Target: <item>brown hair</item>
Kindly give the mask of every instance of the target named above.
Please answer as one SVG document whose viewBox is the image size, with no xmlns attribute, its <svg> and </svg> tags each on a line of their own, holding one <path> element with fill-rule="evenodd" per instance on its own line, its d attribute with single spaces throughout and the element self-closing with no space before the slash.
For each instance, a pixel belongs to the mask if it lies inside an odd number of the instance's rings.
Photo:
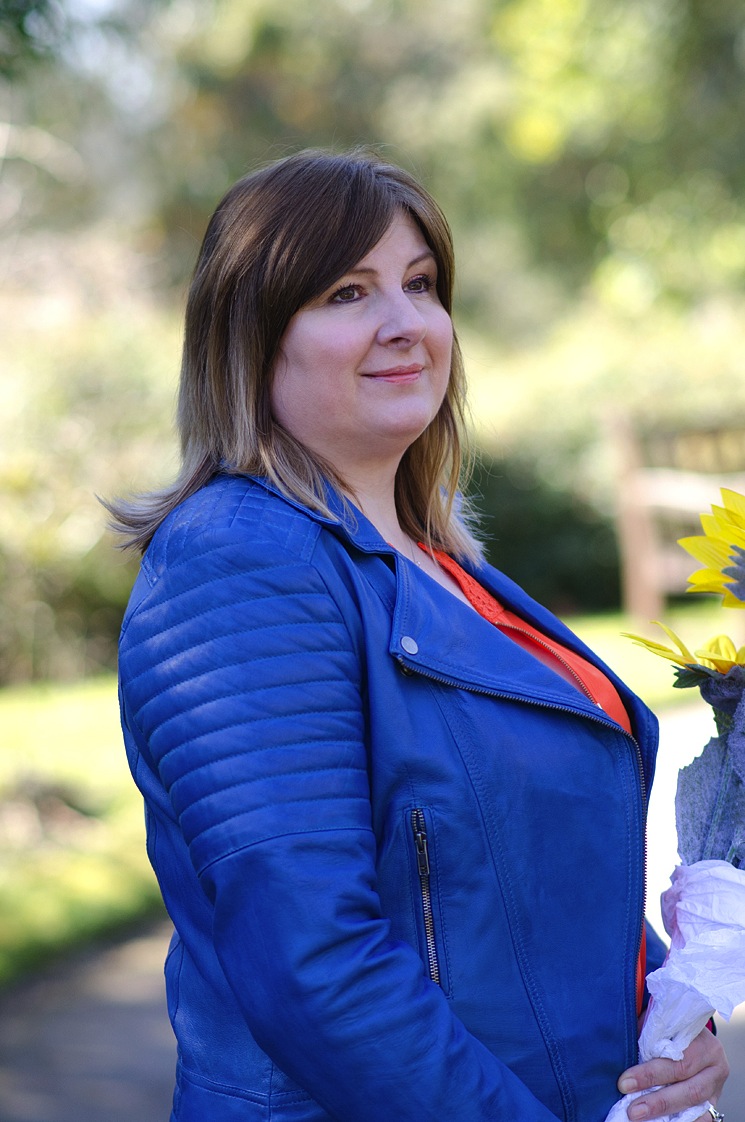
<svg viewBox="0 0 745 1122">
<path fill-rule="evenodd" d="M 280 342 L 293 315 L 357 264 L 378 242 L 399 210 L 413 217 L 437 261 L 437 291 L 444 308 L 451 313 L 454 267 L 452 241 L 447 222 L 434 200 L 407 172 L 361 150 L 341 155 L 311 150 L 292 155 L 238 181 L 225 195 L 209 222 L 191 284 L 187 303 L 178 408 L 182 468 L 173 486 L 128 502 L 109 503 L 113 528 L 124 536 L 123 545 L 144 551 L 158 526 L 175 506 L 206 483 L 219 470 L 265 476 L 285 494 L 328 516 L 323 481 L 349 491 L 334 469 L 299 443 L 273 419 L 270 403 L 271 380 Z M 452 511 L 463 462 L 462 442 L 465 383 L 461 355 L 456 339 L 447 394 L 435 419 L 404 454 L 397 474 L 396 501 L 402 528 L 415 538 L 459 556 L 477 556 L 481 553 L 463 518 Z"/>
</svg>

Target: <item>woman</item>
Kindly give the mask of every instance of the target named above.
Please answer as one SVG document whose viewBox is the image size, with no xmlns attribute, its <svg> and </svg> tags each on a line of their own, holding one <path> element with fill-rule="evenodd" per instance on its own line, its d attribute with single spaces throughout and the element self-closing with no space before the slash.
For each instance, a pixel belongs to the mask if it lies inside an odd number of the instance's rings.
<svg viewBox="0 0 745 1122">
<path fill-rule="evenodd" d="M 652 1117 L 718 1096 L 727 1071 L 721 1047 L 707 1031 L 692 1044 L 685 1063 L 657 1062 L 636 1067 L 636 983 L 642 930 L 645 791 L 653 769 L 656 727 L 652 716 L 557 620 L 486 563 L 454 499 L 460 467 L 463 373 L 450 319 L 453 267 L 449 230 L 435 203 L 408 174 L 368 156 L 303 153 L 236 183 L 219 206 L 205 235 L 188 302 L 179 410 L 184 469 L 172 489 L 114 511 L 130 542 L 146 550 L 123 628 L 120 666 L 123 725 L 130 765 L 146 803 L 148 851 L 176 930 L 166 965 L 169 1011 L 180 1048 L 172 1120 L 471 1122 L 497 1120 L 601 1122 L 617 1095 L 617 1081 L 667 1085 L 634 1105 L 634 1117 Z M 659 964 L 662 945 L 650 936 L 649 969 Z"/>
</svg>

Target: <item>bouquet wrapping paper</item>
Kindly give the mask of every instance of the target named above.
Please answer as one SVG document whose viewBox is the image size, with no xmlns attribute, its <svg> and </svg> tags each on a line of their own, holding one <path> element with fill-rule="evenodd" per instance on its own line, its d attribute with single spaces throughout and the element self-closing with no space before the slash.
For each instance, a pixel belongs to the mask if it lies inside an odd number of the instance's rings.
<svg viewBox="0 0 745 1122">
<path fill-rule="evenodd" d="M 675 805 L 680 864 L 671 875 L 671 887 L 662 895 L 662 917 L 671 945 L 664 965 L 646 978 L 651 997 L 639 1040 L 639 1061 L 663 1058 L 678 1060 L 715 1012 L 728 1021 L 735 1007 L 745 1000 L 745 647 L 736 648 L 729 636 L 718 635 L 693 653 L 665 624 L 660 624 L 675 647 L 636 636 L 628 636 L 652 652 L 675 663 L 678 688 L 697 687 L 713 709 L 717 732 L 693 763 L 680 770 Z M 723 505 L 700 517 L 705 536 L 682 539 L 680 544 L 707 567 L 692 574 L 690 590 L 721 593 L 725 607 L 745 608 L 745 496 L 722 489 Z M 625 1096 L 611 1110 L 605 1122 L 628 1122 L 627 1107 L 644 1091 Z M 667 1117 L 663 1122 L 696 1122 L 710 1107 L 708 1102 Z"/>
</svg>

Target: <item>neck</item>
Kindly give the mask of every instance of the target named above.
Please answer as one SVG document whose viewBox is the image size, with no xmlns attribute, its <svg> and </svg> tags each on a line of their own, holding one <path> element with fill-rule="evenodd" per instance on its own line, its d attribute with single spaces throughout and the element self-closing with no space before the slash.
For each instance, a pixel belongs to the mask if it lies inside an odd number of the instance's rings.
<svg viewBox="0 0 745 1122">
<path fill-rule="evenodd" d="M 395 499 L 395 470 L 375 475 L 367 474 L 359 481 L 347 478 L 353 500 L 365 516 L 375 527 L 384 539 L 396 548 L 407 550 L 409 539 L 400 526 Z"/>
</svg>

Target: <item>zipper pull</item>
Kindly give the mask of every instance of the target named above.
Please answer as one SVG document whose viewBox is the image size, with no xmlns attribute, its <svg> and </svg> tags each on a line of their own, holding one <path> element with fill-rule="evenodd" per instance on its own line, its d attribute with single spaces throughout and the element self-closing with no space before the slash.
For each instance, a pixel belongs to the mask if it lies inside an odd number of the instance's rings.
<svg viewBox="0 0 745 1122">
<path fill-rule="evenodd" d="M 420 876 L 430 876 L 430 870 L 427 837 L 422 816 L 417 813 L 414 833 L 414 837 L 417 854 L 418 871 Z"/>
</svg>

